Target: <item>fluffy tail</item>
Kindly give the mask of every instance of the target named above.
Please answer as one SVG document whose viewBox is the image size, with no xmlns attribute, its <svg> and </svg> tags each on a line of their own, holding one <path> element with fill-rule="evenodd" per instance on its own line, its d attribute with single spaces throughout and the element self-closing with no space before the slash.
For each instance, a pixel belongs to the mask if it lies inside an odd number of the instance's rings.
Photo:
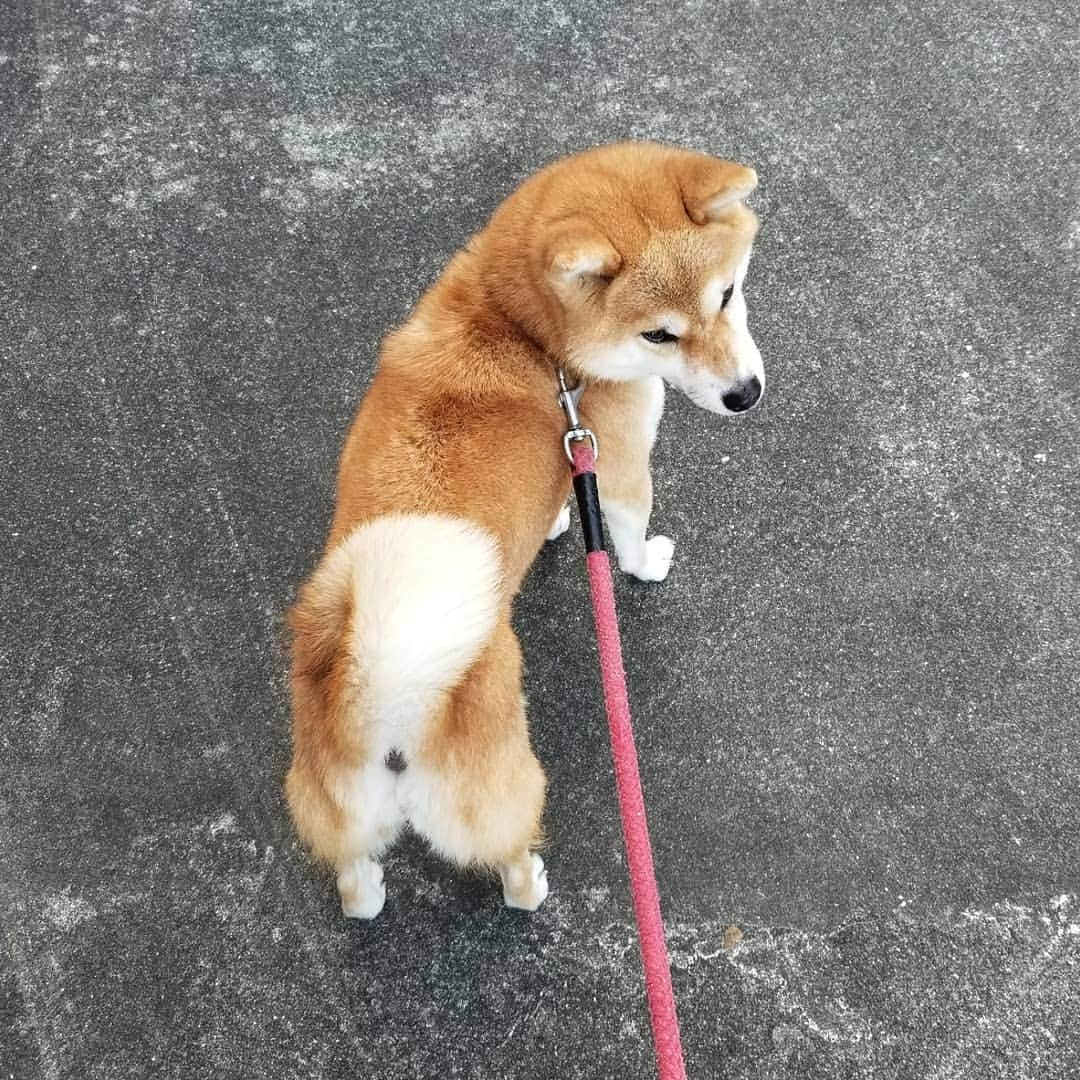
<svg viewBox="0 0 1080 1080">
<path fill-rule="evenodd" d="M 317 695 L 327 713 L 322 724 L 344 725 L 354 737 L 371 723 L 405 729 L 424 720 L 438 695 L 453 686 L 478 655 L 492 632 L 500 603 L 501 559 L 494 539 L 481 528 L 463 519 L 432 515 L 382 517 L 359 527 L 326 556 L 302 591 L 290 617 L 294 633 L 294 688 L 298 727 L 304 689 Z"/>
</svg>

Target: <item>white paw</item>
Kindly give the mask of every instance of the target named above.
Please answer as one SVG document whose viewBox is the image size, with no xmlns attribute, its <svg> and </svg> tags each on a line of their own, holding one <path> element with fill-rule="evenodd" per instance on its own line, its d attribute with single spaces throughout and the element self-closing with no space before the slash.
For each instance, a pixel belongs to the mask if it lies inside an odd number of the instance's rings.
<svg viewBox="0 0 1080 1080">
<path fill-rule="evenodd" d="M 382 867 L 372 859 L 361 859 L 339 873 L 337 882 L 341 901 L 343 914 L 347 917 L 369 920 L 374 918 L 382 911 L 385 901 L 386 893 Z"/>
<path fill-rule="evenodd" d="M 620 568 L 643 581 L 657 582 L 665 579 L 670 570 L 674 552 L 674 543 L 669 537 L 662 535 L 655 535 L 644 543 L 645 552 L 644 559 L 638 564 L 628 564 L 620 561 Z"/>
<path fill-rule="evenodd" d="M 542 859 L 538 854 L 532 853 L 526 868 L 518 865 L 510 869 L 501 868 L 505 904 L 509 907 L 533 912 L 541 905 L 548 895 L 549 891 L 547 872 Z"/>
<path fill-rule="evenodd" d="M 555 540 L 565 533 L 569 527 L 570 523 L 570 510 L 568 505 L 564 505 L 554 522 L 546 537 L 548 541 Z"/>
</svg>

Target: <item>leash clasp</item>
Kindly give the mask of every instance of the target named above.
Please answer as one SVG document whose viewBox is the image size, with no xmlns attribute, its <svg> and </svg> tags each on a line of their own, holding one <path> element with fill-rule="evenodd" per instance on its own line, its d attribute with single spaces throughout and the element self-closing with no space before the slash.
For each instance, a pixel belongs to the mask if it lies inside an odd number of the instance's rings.
<svg viewBox="0 0 1080 1080">
<path fill-rule="evenodd" d="M 557 375 L 559 386 L 558 401 L 567 417 L 569 426 L 563 437 L 564 451 L 569 461 L 573 464 L 572 442 L 587 440 L 591 443 L 594 460 L 599 454 L 598 441 L 593 431 L 581 424 L 577 409 L 577 405 L 584 390 L 582 385 L 568 387 L 563 371 L 559 368 Z"/>
</svg>

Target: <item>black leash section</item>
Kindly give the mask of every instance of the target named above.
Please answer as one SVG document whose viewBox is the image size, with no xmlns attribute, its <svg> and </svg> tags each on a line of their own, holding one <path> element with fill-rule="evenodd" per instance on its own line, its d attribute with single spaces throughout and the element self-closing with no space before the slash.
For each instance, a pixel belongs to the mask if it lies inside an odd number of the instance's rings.
<svg viewBox="0 0 1080 1080">
<path fill-rule="evenodd" d="M 586 552 L 591 553 L 606 550 L 596 475 L 592 468 L 582 471 L 574 467 L 573 484 L 582 524 Z M 575 465 L 573 444 L 582 441 L 591 442 L 593 462 L 598 457 L 599 451 L 596 436 L 591 430 L 582 426 L 577 410 L 577 404 L 582 392 L 582 387 L 568 388 L 563 372 L 559 369 L 558 374 L 560 404 L 566 414 L 569 425 L 563 440 L 564 448 L 571 465 Z"/>
</svg>

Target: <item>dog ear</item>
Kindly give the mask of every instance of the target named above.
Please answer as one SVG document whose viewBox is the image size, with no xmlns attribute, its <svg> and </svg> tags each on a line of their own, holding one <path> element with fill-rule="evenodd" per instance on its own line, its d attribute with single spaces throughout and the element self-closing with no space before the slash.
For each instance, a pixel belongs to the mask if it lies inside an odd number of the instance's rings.
<svg viewBox="0 0 1080 1080">
<path fill-rule="evenodd" d="M 554 225 L 544 245 L 545 273 L 554 290 L 563 299 L 570 299 L 584 288 L 604 284 L 617 274 L 623 262 L 619 253 L 596 226 L 585 218 L 570 218 Z"/>
<path fill-rule="evenodd" d="M 725 207 L 746 197 L 757 187 L 758 179 L 754 169 L 740 164 L 695 154 L 678 157 L 675 163 L 677 181 L 688 216 L 695 224 L 703 225 L 718 218 Z"/>
</svg>

